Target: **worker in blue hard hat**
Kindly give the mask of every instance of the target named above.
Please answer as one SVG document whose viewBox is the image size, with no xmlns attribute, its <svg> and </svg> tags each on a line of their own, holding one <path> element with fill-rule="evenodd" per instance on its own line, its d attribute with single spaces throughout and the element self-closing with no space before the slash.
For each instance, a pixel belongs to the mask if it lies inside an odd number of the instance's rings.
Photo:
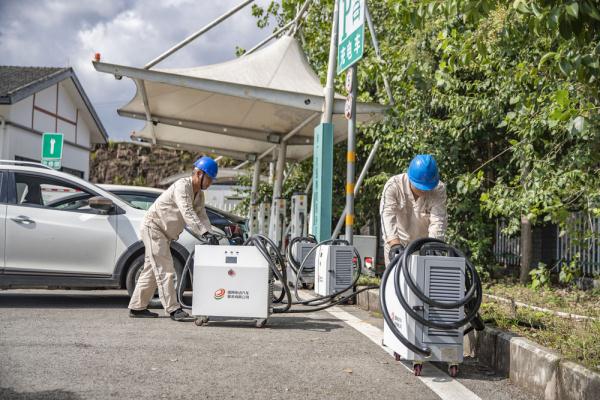
<svg viewBox="0 0 600 400">
<path fill-rule="evenodd" d="M 196 236 L 202 236 L 211 230 L 212 226 L 206 213 L 205 206 L 204 191 L 210 186 L 217 177 L 218 169 L 217 163 L 209 157 L 202 157 L 194 163 L 194 168 L 191 176 L 179 179 L 160 195 L 146 213 L 141 226 L 141 237 L 145 247 L 145 262 L 129 304 L 130 317 L 139 318 L 156 318 L 159 314 L 148 311 L 147 307 L 157 288 L 160 300 L 165 310 L 174 321 L 185 321 L 189 316 L 181 307 L 177 299 L 175 287 L 175 280 L 176 274 L 170 249 L 170 242 L 177 239 L 186 226 Z"/>
<path fill-rule="evenodd" d="M 411 161 L 407 172 L 394 176 L 388 180 L 384 187 L 380 203 L 380 212 L 382 223 L 382 234 L 385 244 L 385 260 L 387 266 L 394 256 L 402 253 L 407 244 L 419 238 L 430 237 L 444 240 L 447 224 L 446 191 L 445 184 L 440 181 L 437 163 L 433 156 L 426 154 L 419 154 Z"/>
</svg>

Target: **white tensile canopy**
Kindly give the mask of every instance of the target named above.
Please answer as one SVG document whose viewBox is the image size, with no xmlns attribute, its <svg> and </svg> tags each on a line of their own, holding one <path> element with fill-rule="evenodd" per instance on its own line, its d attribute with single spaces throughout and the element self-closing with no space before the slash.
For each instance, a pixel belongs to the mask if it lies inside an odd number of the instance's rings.
<svg viewBox="0 0 600 400">
<path fill-rule="evenodd" d="M 226 156 L 239 160 L 252 160 L 265 157 L 278 143 L 287 143 L 286 159 L 301 160 L 312 156 L 313 132 L 323 110 L 324 100 L 324 90 L 318 77 L 309 64 L 298 42 L 293 37 L 285 35 L 270 45 L 248 55 L 223 63 L 184 69 L 161 69 L 153 70 L 123 66 L 94 61 L 94 66 L 98 71 L 131 78 L 137 83 L 137 93 L 129 103 L 118 110 L 119 115 L 148 121 L 143 131 L 133 133 L 133 137 L 149 142 Z M 347 124 L 344 118 L 345 97 L 336 94 L 333 108 L 334 142 L 341 142 L 347 136 Z M 379 119 L 386 107 L 380 104 L 368 103 L 357 103 L 357 121 L 365 123 Z"/>
</svg>

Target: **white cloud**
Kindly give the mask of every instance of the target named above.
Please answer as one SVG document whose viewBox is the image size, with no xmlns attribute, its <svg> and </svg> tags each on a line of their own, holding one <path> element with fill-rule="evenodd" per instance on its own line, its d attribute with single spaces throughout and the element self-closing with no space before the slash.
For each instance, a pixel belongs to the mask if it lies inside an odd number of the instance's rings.
<svg viewBox="0 0 600 400">
<path fill-rule="evenodd" d="M 0 3 L 0 63 L 12 65 L 61 66 L 69 65 L 73 67 L 111 136 L 117 139 L 127 138 L 131 129 L 140 129 L 143 123 L 116 116 L 116 109 L 127 102 L 135 92 L 135 85 L 128 79 L 117 81 L 111 76 L 97 72 L 92 68 L 91 60 L 95 52 L 100 52 L 103 61 L 134 66 L 141 66 L 239 3 L 242 0 L 166 0 L 156 1 L 134 0 L 90 1 L 54 0 L 42 1 L 20 0 L 5 0 Z M 270 30 L 259 30 L 250 12 L 252 6 L 248 6 L 232 17 L 161 63 L 157 67 L 185 67 L 220 62 L 233 58 L 236 44 L 248 49 L 269 34 Z M 270 0 L 260 0 L 255 3 L 265 6 Z"/>
</svg>

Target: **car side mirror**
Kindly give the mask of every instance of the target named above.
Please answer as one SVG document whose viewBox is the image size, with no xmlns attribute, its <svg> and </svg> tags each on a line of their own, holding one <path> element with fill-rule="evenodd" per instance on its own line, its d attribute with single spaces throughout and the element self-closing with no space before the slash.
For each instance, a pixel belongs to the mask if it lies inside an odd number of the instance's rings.
<svg viewBox="0 0 600 400">
<path fill-rule="evenodd" d="M 104 197 L 97 196 L 89 199 L 88 203 L 90 207 L 91 208 L 99 211 L 102 213 L 106 213 L 110 212 L 114 205 L 113 201 L 109 199 Z"/>
</svg>

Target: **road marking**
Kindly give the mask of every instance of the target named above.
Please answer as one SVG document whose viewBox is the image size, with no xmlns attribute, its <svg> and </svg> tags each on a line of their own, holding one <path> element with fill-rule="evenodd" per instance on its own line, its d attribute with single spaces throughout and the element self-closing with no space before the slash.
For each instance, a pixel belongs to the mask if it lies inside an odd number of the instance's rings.
<svg viewBox="0 0 600 400">
<path fill-rule="evenodd" d="M 428 375 L 418 377 L 421 381 L 443 400 L 481 400 L 481 398 L 444 372 L 435 367 L 423 371 Z M 383 333 L 380 329 L 341 309 L 337 306 L 324 310 L 358 331 L 367 337 L 387 353 L 393 356 L 393 351 L 387 347 L 382 345 Z M 413 373 L 412 364 L 407 362 L 400 362 L 409 372 Z"/>
</svg>

